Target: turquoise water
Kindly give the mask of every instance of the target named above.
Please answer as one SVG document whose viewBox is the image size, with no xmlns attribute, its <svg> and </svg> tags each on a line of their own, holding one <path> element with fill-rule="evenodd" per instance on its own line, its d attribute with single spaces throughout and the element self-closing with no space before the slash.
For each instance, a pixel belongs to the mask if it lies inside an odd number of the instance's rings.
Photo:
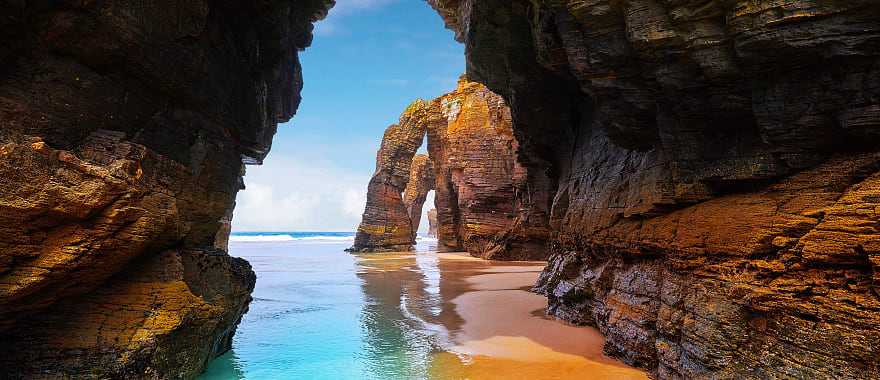
<svg viewBox="0 0 880 380">
<path fill-rule="evenodd" d="M 438 348 L 438 332 L 415 325 L 412 317 L 402 312 L 398 302 L 386 302 L 401 299 L 399 286 L 387 287 L 380 272 L 379 283 L 368 281 L 364 275 L 368 269 L 356 257 L 344 252 L 352 243 L 353 233 L 300 233 L 234 234 L 230 244 L 230 254 L 249 260 L 258 277 L 250 309 L 241 322 L 234 339 L 232 351 L 213 361 L 200 379 L 206 380 L 233 379 L 417 379 L 426 377 L 428 356 Z M 418 260 L 419 273 L 404 271 L 399 273 L 407 278 L 394 278 L 394 283 L 417 282 L 422 290 L 437 279 L 432 280 L 431 258 L 427 256 Z M 425 310 L 437 309 L 441 301 L 427 295 L 421 303 Z M 431 240 L 420 239 L 419 250 L 426 251 L 433 249 Z"/>
</svg>

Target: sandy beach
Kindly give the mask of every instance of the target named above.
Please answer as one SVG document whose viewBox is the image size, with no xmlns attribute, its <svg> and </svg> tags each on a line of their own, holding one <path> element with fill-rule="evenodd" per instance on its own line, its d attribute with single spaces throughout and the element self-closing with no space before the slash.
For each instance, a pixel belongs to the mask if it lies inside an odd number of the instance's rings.
<svg viewBox="0 0 880 380">
<path fill-rule="evenodd" d="M 546 263 L 540 262 L 506 262 L 488 261 L 472 257 L 464 253 L 443 253 L 423 252 L 416 254 L 396 254 L 364 255 L 360 257 L 361 266 L 374 273 L 382 272 L 381 282 L 413 269 L 410 264 L 418 260 L 431 260 L 438 270 L 440 294 L 443 299 L 442 312 L 435 316 L 429 314 L 419 315 L 419 295 L 422 290 L 410 290 L 404 304 L 413 317 L 421 319 L 427 324 L 439 326 L 448 333 L 449 345 L 431 356 L 430 378 L 440 379 L 647 379 L 645 373 L 606 356 L 602 352 L 604 338 L 595 328 L 573 326 L 545 315 L 547 298 L 529 291 Z"/>
<path fill-rule="evenodd" d="M 437 378 L 486 379 L 498 378 L 516 379 L 647 379 L 646 374 L 603 355 L 602 350 L 604 339 L 596 329 L 589 327 L 576 327 L 545 316 L 546 298 L 528 291 L 540 273 L 544 263 L 489 263 L 475 259 L 474 266 L 486 266 L 463 275 L 464 285 L 461 294 L 451 300 L 455 311 L 465 322 L 453 336 L 456 345 L 450 351 L 436 355 L 433 375 Z M 441 254 L 439 260 L 464 260 L 460 254 Z"/>
</svg>

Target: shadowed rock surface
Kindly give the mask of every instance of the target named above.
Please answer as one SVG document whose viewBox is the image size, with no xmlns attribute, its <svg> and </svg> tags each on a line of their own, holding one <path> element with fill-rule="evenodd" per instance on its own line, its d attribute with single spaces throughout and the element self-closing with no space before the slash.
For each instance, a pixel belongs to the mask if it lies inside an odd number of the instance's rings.
<svg viewBox="0 0 880 380">
<path fill-rule="evenodd" d="M 193 1 L 133 2 L 126 1 L 38 2 L 0 1 L 0 207 L 0 367 L 5 378 L 194 378 L 211 358 L 229 349 L 233 332 L 248 305 L 255 279 L 248 262 L 227 256 L 225 249 L 235 195 L 242 185 L 243 163 L 259 163 L 269 150 L 277 123 L 290 119 L 299 105 L 302 82 L 296 51 L 310 45 L 312 23 L 325 15 L 332 0 L 243 2 Z"/>
<path fill-rule="evenodd" d="M 409 182 L 404 192 L 404 202 L 411 222 L 413 238 L 414 243 L 417 232 L 420 225 L 422 212 L 425 201 L 429 192 L 434 190 L 435 182 L 433 163 L 427 155 L 421 154 L 417 154 L 413 160 L 409 176 Z"/>
<path fill-rule="evenodd" d="M 353 244 L 349 251 L 361 252 L 404 251 L 411 250 L 415 240 L 415 234 L 407 207 L 402 196 L 410 181 L 410 172 L 414 169 L 413 160 L 424 139 L 426 127 L 423 121 L 427 111 L 428 104 L 420 99 L 413 103 L 401 114 L 399 123 L 389 126 L 386 130 L 377 157 L 376 170 L 368 186 L 366 207 Z M 418 198 L 414 195 L 413 202 Z"/>
<path fill-rule="evenodd" d="M 432 208 L 432 209 L 428 211 L 427 215 L 429 224 L 428 236 L 437 238 L 437 230 L 438 226 L 437 219 L 437 212 L 436 208 Z"/>
<path fill-rule="evenodd" d="M 880 5 L 875 1 L 685 1 L 629 0 L 620 1 L 428 0 L 467 46 L 468 76 L 502 95 L 510 105 L 520 164 L 526 168 L 533 201 L 549 210 L 551 261 L 535 288 L 549 297 L 551 313 L 570 321 L 597 326 L 607 337 L 606 352 L 651 370 L 660 378 L 880 378 L 880 245 L 880 154 Z"/>
</svg>

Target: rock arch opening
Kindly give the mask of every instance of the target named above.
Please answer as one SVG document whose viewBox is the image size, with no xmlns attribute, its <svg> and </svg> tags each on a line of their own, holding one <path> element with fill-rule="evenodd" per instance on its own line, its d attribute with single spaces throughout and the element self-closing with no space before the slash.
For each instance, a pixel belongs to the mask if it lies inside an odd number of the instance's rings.
<svg viewBox="0 0 880 380">
<path fill-rule="evenodd" d="M 448 96 L 415 105 L 419 117 L 401 122 L 392 134 L 428 135 L 428 156 L 433 161 L 440 246 L 494 258 L 523 258 L 537 252 L 553 255 L 536 289 L 549 297 L 550 313 L 572 322 L 597 325 L 608 338 L 605 350 L 662 378 L 802 377 L 807 378 L 877 378 L 880 373 L 880 249 L 877 229 L 880 186 L 880 8 L 876 1 L 429 0 L 466 48 L 469 79 L 487 87 L 467 84 Z M 300 104 L 303 81 L 298 51 L 310 45 L 314 22 L 325 16 L 333 1 L 166 1 L 158 2 L 102 1 L 4 1 L 0 28 L 0 335 L 0 367 L 18 377 L 88 373 L 108 379 L 148 371 L 158 377 L 194 377 L 209 359 L 229 347 L 231 335 L 251 299 L 255 276 L 248 263 L 228 256 L 223 239 L 245 164 L 264 160 L 279 122 L 288 120 Z M 389 168 L 374 175 L 359 246 L 411 246 L 413 219 L 404 202 L 415 150 L 408 146 L 381 159 Z M 479 167 L 461 164 L 473 145 L 513 153 L 514 160 L 481 159 Z M 508 111 L 495 107 L 488 89 L 507 101 Z M 474 130 L 487 131 L 492 138 L 458 139 Z"/>
</svg>

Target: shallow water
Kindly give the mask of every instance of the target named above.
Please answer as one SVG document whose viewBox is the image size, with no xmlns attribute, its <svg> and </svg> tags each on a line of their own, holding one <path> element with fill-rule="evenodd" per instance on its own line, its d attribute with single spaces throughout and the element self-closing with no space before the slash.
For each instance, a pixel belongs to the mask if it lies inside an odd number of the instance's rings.
<svg viewBox="0 0 880 380">
<path fill-rule="evenodd" d="M 543 263 L 503 263 L 482 261 L 459 255 L 436 254 L 431 242 L 420 241 L 417 254 L 351 255 L 342 251 L 352 242 L 341 239 L 259 239 L 241 237 L 231 242 L 230 253 L 251 261 L 258 278 L 253 301 L 236 334 L 232 351 L 213 361 L 201 379 L 489 379 L 640 378 L 645 375 L 601 355 L 602 338 L 595 330 L 568 326 L 543 316 L 544 298 L 527 292 L 542 267 Z"/>
</svg>

